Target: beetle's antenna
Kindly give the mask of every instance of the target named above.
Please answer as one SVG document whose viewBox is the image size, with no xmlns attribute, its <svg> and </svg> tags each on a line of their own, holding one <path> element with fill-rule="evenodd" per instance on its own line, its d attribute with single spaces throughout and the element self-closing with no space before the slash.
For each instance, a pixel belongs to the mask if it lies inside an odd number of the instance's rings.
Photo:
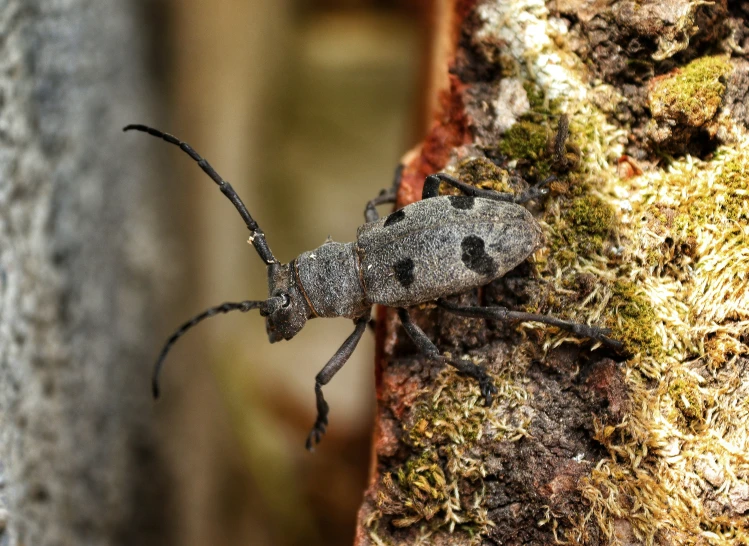
<svg viewBox="0 0 749 546">
<path fill-rule="evenodd" d="M 212 317 L 220 313 L 226 313 L 237 310 L 245 312 L 258 308 L 263 312 L 268 303 L 268 300 L 256 301 L 249 300 L 240 302 L 228 302 L 218 306 L 210 308 L 203 312 L 195 316 L 185 323 L 170 336 L 163 348 L 154 367 L 152 378 L 152 390 L 154 398 L 158 398 L 159 394 L 159 386 L 158 382 L 160 373 L 167 355 L 171 348 L 181 336 L 182 336 L 190 329 L 205 319 Z"/>
<path fill-rule="evenodd" d="M 200 167 L 219 187 L 221 191 L 233 204 L 241 216 L 251 233 L 250 240 L 261 258 L 266 264 L 279 263 L 271 251 L 265 239 L 265 235 L 257 223 L 251 216 L 245 205 L 230 184 L 221 177 L 208 162 L 197 153 L 191 146 L 172 135 L 141 124 L 129 124 L 122 131 L 135 130 L 147 133 L 177 146 L 197 162 Z"/>
</svg>

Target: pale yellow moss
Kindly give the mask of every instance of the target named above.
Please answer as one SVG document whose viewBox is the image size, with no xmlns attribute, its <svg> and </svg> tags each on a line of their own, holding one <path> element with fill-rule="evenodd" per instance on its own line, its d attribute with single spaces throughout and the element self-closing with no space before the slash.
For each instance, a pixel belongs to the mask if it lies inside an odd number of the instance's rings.
<svg viewBox="0 0 749 546">
<path fill-rule="evenodd" d="M 621 218 L 625 268 L 621 268 L 653 307 L 656 335 L 663 353 L 659 356 L 637 353 L 627 364 L 627 383 L 631 392 L 633 412 L 619 426 L 596 425 L 597 438 L 609 451 L 610 457 L 600 462 L 582 489 L 591 506 L 591 514 L 614 544 L 616 521 L 627 520 L 638 538 L 648 544 L 668 536 L 669 543 L 730 545 L 735 546 L 749 542 L 749 517 L 733 510 L 737 499 L 729 494 L 749 479 L 749 409 L 747 405 L 748 371 L 739 356 L 748 352 L 744 341 L 749 333 L 749 225 L 746 204 L 749 138 L 737 130 L 734 144 L 719 149 L 712 160 L 704 162 L 688 157 L 672 164 L 667 172 L 655 170 L 630 181 L 622 204 L 627 212 Z M 652 386 L 644 376 L 658 380 Z"/>
<path fill-rule="evenodd" d="M 487 437 L 495 440 L 516 441 L 528 435 L 527 428 L 533 416 L 528 404 L 529 394 L 523 387 L 523 373 L 530 360 L 519 351 L 510 358 L 503 358 L 492 365 L 497 392 L 491 407 L 485 406 L 476 381 L 460 375 L 451 366 L 442 370 L 436 380 L 436 384 L 417 399 L 404 424 L 404 435 L 412 454 L 396 471 L 383 477 L 381 490 L 376 502 L 379 512 L 366 523 L 371 530 L 376 529 L 383 514 L 389 514 L 394 525 L 406 527 L 419 523 L 426 524 L 429 531 L 445 530 L 449 532 L 459 529 L 466 533 L 468 544 L 479 544 L 492 525 L 483 502 L 484 490 L 480 483 L 487 473 L 479 453 L 471 448 Z M 459 485 L 466 481 L 479 487 L 471 498 L 462 498 Z"/>
</svg>

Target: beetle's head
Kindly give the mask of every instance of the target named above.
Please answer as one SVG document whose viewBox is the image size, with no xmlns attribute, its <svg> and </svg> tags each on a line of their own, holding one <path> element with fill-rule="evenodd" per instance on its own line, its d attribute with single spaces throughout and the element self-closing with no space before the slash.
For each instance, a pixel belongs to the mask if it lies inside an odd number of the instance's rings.
<svg viewBox="0 0 749 546">
<path fill-rule="evenodd" d="M 268 269 L 269 291 L 269 298 L 267 308 L 264 313 L 266 317 L 266 328 L 270 342 L 272 343 L 293 338 L 304 326 L 311 315 L 311 311 L 304 296 L 295 280 L 292 268 L 294 264 L 271 264 Z"/>
</svg>

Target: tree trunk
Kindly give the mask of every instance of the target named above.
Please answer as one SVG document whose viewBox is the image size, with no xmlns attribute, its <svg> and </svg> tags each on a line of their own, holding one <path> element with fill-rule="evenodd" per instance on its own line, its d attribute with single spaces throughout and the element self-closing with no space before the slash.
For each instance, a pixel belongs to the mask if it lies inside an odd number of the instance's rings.
<svg viewBox="0 0 749 546">
<path fill-rule="evenodd" d="M 454 22 L 439 27 L 454 36 L 448 89 L 441 92 L 435 124 L 418 152 L 407 159 L 399 197 L 401 207 L 419 198 L 424 175 L 442 170 L 482 187 L 517 193 L 555 174 L 547 196 L 528 205 L 544 230 L 545 242 L 523 265 L 481 289 L 451 298 L 455 302 L 540 313 L 612 329 L 610 336 L 625 345 L 620 352 L 537 323 L 502 323 L 457 317 L 427 304 L 410 311 L 441 351 L 486 366 L 499 391 L 491 406 L 485 406 L 476 382 L 417 354 L 391 310 L 381 310 L 378 337 L 378 409 L 372 477 L 359 518 L 356 544 L 746 544 L 749 539 L 749 470 L 747 330 L 749 326 L 747 176 L 749 169 L 746 98 L 749 93 L 749 64 L 743 59 L 749 43 L 745 9 L 724 2 L 595 2 L 584 0 L 454 0 L 440 16 Z"/>
<path fill-rule="evenodd" d="M 120 131 L 124 123 L 144 120 L 143 27 L 135 18 L 136 3 L 117 0 L 8 0 L 0 1 L 0 97 L 0 302 L 0 408 L 3 426 L 0 435 L 0 544 L 22 545 L 69 544 L 166 544 L 166 537 L 160 535 L 165 507 L 158 453 L 148 411 L 148 376 L 154 348 L 150 328 L 158 305 L 153 284 L 161 245 L 155 240 L 154 191 L 127 166 L 145 158 L 146 139 L 129 138 Z"/>
</svg>

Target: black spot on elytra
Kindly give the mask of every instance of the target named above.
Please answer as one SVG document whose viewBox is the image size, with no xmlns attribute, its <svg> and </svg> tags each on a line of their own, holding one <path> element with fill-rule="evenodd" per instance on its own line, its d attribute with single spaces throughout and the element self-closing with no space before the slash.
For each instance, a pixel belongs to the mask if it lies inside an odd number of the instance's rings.
<svg viewBox="0 0 749 546">
<path fill-rule="evenodd" d="M 462 254 L 462 260 L 467 268 L 481 275 L 489 276 L 494 274 L 496 270 L 496 265 L 493 258 L 486 253 L 484 241 L 479 237 L 475 235 L 471 235 L 464 238 L 461 244 Z"/>
<path fill-rule="evenodd" d="M 396 263 L 393 267 L 396 278 L 401 285 L 406 288 L 412 284 L 414 280 L 414 263 L 412 259 L 406 258 Z"/>
<path fill-rule="evenodd" d="M 387 227 L 391 225 L 401 221 L 401 220 L 405 219 L 406 215 L 404 211 L 401 209 L 394 212 L 387 217 L 384 223 L 384 227 Z"/>
<path fill-rule="evenodd" d="M 472 209 L 474 205 L 475 197 L 470 196 L 459 195 L 461 196 L 449 196 L 448 198 L 452 206 L 457 209 L 466 210 Z"/>
</svg>

